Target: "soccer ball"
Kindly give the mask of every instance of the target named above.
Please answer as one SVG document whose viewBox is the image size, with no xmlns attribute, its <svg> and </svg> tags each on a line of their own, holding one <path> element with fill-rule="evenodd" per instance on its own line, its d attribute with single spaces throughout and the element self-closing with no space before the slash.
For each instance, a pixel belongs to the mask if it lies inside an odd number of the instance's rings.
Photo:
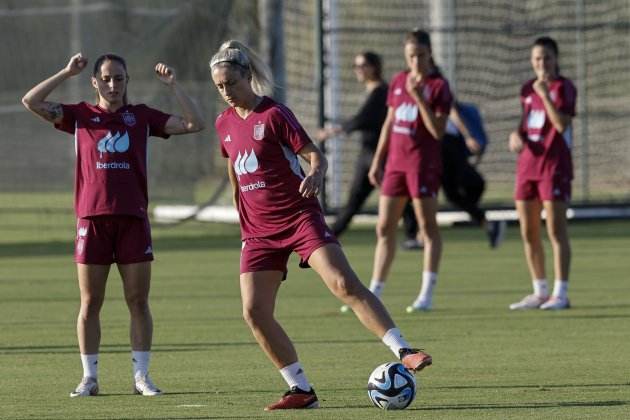
<svg viewBox="0 0 630 420">
<path fill-rule="evenodd" d="M 378 366 L 371 374 L 368 381 L 368 395 L 371 401 L 376 407 L 387 410 L 406 409 L 414 399 L 416 394 L 416 381 L 415 376 L 406 369 L 401 363 L 395 362 L 390 362 Z"/>
</svg>

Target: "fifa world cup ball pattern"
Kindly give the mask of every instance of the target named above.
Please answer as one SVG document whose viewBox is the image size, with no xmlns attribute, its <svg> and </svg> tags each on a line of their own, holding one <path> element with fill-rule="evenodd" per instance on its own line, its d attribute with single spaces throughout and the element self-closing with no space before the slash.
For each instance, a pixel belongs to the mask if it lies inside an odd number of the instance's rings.
<svg viewBox="0 0 630 420">
<path fill-rule="evenodd" d="M 416 394 L 416 381 L 415 376 L 404 367 L 401 363 L 395 362 L 390 362 L 378 366 L 371 374 L 368 381 L 368 395 L 371 401 L 376 407 L 387 410 L 403 409 L 409 406 L 414 399 Z"/>
</svg>

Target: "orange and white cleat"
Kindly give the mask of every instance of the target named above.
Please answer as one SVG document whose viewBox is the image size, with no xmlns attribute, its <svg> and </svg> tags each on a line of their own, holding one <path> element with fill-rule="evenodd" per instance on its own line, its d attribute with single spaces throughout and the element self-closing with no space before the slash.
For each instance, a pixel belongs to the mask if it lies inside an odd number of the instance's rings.
<svg viewBox="0 0 630 420">
<path fill-rule="evenodd" d="M 283 409 L 310 409 L 319 408 L 319 402 L 314 390 L 305 391 L 295 386 L 286 392 L 280 400 L 264 408 L 264 410 L 267 411 Z"/>
<path fill-rule="evenodd" d="M 432 365 L 432 357 L 428 354 L 419 349 L 414 349 L 404 348 L 399 350 L 399 357 L 402 363 L 405 367 L 407 369 L 414 372 L 418 372 L 428 366 Z"/>
</svg>

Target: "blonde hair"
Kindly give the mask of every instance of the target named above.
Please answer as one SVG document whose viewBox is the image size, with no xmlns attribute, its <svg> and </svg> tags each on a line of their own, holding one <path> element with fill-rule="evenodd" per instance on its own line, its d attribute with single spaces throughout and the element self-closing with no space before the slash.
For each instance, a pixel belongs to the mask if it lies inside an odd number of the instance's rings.
<svg viewBox="0 0 630 420">
<path fill-rule="evenodd" d="M 239 41 L 233 40 L 228 40 L 222 44 L 218 51 L 211 59 L 209 65 L 211 71 L 217 66 L 222 65 L 231 66 L 235 66 L 250 73 L 252 78 L 250 83 L 253 91 L 258 95 L 268 95 L 272 93 L 274 85 L 272 75 L 270 69 L 258 55 L 251 49 Z"/>
</svg>

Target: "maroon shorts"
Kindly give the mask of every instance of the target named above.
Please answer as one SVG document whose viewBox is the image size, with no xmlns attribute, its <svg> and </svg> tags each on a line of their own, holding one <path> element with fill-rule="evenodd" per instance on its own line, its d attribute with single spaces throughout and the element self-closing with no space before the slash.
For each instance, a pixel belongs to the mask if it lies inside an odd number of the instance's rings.
<svg viewBox="0 0 630 420">
<path fill-rule="evenodd" d="M 434 171 L 407 170 L 409 171 L 386 171 L 383 177 L 381 188 L 381 195 L 394 197 L 401 196 L 405 196 L 413 198 L 420 198 L 437 197 L 440 186 L 440 177 L 438 173 Z"/>
<path fill-rule="evenodd" d="M 326 224 L 322 214 L 315 212 L 306 212 L 291 226 L 279 233 L 265 238 L 250 238 L 243 241 L 240 262 L 240 273 L 264 271 L 280 271 L 284 273 L 283 279 L 287 277 L 287 265 L 290 254 L 294 251 L 300 256 L 300 267 L 309 268 L 308 260 L 314 251 L 327 244 L 340 244 Z"/>
<path fill-rule="evenodd" d="M 536 200 L 545 201 L 560 201 L 569 202 L 571 197 L 571 178 L 567 176 L 559 176 L 544 178 L 539 180 L 521 179 L 517 176 L 515 184 L 515 191 L 514 198 L 518 201 Z"/>
<path fill-rule="evenodd" d="M 75 262 L 83 264 L 109 265 L 113 263 L 126 264 L 149 261 L 153 261 L 153 255 L 149 219 L 123 215 L 107 215 L 87 218 L 78 218 L 77 223 L 77 231 L 75 243 Z"/>
</svg>

